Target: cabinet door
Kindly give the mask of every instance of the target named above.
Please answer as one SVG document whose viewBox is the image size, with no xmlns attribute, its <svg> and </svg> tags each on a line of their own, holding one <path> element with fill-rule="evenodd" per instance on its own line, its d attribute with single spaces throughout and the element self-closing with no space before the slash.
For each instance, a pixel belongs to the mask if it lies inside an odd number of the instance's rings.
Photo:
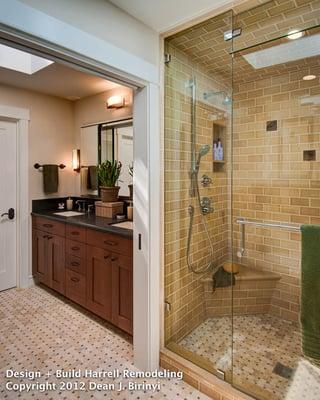
<svg viewBox="0 0 320 400">
<path fill-rule="evenodd" d="M 109 251 L 99 248 L 91 246 L 87 246 L 87 308 L 96 314 L 112 322 L 112 269 L 111 254 Z"/>
<path fill-rule="evenodd" d="M 65 238 L 60 236 L 52 235 L 48 235 L 47 240 L 47 257 L 49 277 L 49 286 L 53 289 L 62 294 L 65 294 Z"/>
<path fill-rule="evenodd" d="M 113 254 L 111 258 L 112 262 L 112 312 L 112 322 L 118 327 L 131 334 L 133 330 L 133 259 L 125 256 Z"/>
<path fill-rule="evenodd" d="M 48 235 L 41 231 L 33 229 L 32 234 L 32 269 L 33 275 L 37 278 L 39 282 L 44 284 L 49 285 L 49 281 L 48 264 L 46 259 L 47 255 L 47 237 Z"/>
</svg>

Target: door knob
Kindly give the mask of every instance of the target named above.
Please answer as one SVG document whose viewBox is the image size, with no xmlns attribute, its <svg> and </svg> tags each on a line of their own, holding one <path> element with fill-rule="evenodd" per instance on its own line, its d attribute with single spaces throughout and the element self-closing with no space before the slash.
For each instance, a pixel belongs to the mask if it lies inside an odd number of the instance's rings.
<svg viewBox="0 0 320 400">
<path fill-rule="evenodd" d="M 15 211 L 14 208 L 9 208 L 8 212 L 4 213 L 1 214 L 1 218 L 2 217 L 7 215 L 10 220 L 14 219 L 15 215 Z"/>
</svg>

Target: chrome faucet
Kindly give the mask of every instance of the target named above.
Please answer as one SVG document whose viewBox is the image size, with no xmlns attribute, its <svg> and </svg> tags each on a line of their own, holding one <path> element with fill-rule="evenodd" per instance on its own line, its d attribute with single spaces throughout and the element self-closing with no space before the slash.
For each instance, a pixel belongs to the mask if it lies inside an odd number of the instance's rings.
<svg viewBox="0 0 320 400">
<path fill-rule="evenodd" d="M 78 207 L 78 211 L 81 212 L 85 212 L 86 204 L 87 204 L 86 200 L 78 200 L 77 199 L 76 204 Z"/>
</svg>

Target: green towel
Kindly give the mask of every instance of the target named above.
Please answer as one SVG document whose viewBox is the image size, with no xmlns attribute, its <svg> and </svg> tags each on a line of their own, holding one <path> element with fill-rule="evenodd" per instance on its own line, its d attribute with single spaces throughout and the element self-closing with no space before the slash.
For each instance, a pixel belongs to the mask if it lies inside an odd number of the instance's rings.
<svg viewBox="0 0 320 400">
<path fill-rule="evenodd" d="M 58 175 L 58 165 L 48 164 L 47 165 L 43 165 L 43 188 L 45 193 L 54 193 L 58 191 L 59 178 Z"/>
<path fill-rule="evenodd" d="M 97 166 L 95 165 L 91 165 L 93 166 L 88 166 L 87 183 L 87 189 L 93 190 L 97 190 L 98 188 L 98 183 L 97 170 Z"/>
<path fill-rule="evenodd" d="M 304 355 L 316 360 L 320 360 L 320 225 L 301 225 L 302 241 L 301 279 L 301 316 L 300 314 L 302 329 L 302 350 Z"/>
<path fill-rule="evenodd" d="M 234 274 L 225 271 L 223 267 L 220 267 L 213 275 L 213 283 L 212 281 L 213 287 L 213 292 L 215 292 L 216 288 L 221 287 L 227 287 L 232 285 L 233 287 L 235 284 L 235 279 Z"/>
</svg>

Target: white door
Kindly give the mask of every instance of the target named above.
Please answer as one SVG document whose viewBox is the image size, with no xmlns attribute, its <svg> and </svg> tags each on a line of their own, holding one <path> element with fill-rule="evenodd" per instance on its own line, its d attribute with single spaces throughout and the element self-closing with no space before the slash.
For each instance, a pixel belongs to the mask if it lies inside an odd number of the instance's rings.
<svg viewBox="0 0 320 400">
<path fill-rule="evenodd" d="M 2 214 L 8 213 L 9 209 L 16 210 L 17 196 L 17 127 L 16 123 L 4 121 L 0 121 L 0 291 L 16 286 L 17 267 L 16 262 L 16 244 L 17 246 L 16 218 L 11 214 L 10 216 Z"/>
<path fill-rule="evenodd" d="M 133 166 L 133 126 L 125 127 L 116 129 L 116 133 L 117 141 L 116 139 L 117 147 L 116 152 L 117 156 L 116 159 L 122 162 L 122 168 L 121 173 L 119 179 L 121 181 L 119 185 L 120 187 L 119 195 L 125 196 L 129 196 L 129 190 L 128 185 L 132 183 L 132 178 L 129 173 L 129 166 Z"/>
</svg>

